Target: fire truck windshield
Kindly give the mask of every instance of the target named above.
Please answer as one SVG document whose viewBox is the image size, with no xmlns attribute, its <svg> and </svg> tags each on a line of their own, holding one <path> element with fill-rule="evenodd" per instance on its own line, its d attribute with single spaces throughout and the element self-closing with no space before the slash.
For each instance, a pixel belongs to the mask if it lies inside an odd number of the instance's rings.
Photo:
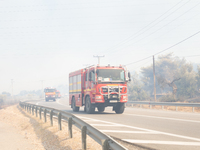
<svg viewBox="0 0 200 150">
<path fill-rule="evenodd" d="M 45 93 L 50 92 L 55 92 L 55 89 L 45 89 Z"/>
<path fill-rule="evenodd" d="M 118 82 L 124 82 L 125 80 L 125 74 L 123 69 L 98 69 L 97 72 L 97 77 L 99 80 L 100 78 L 102 82 L 113 82 L 111 81 Z"/>
</svg>

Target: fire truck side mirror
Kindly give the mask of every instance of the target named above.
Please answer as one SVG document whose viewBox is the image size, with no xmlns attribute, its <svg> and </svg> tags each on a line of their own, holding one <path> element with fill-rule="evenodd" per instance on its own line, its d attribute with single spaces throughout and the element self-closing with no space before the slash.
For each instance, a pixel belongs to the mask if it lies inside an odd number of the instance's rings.
<svg viewBox="0 0 200 150">
<path fill-rule="evenodd" d="M 102 77 L 98 77 L 98 82 L 101 82 L 102 81 Z"/>
<path fill-rule="evenodd" d="M 131 75 L 129 71 L 128 74 L 129 81 L 131 81 Z"/>
<path fill-rule="evenodd" d="M 91 79 L 92 73 L 93 72 L 89 72 L 89 81 L 91 81 L 92 77 Z"/>
</svg>

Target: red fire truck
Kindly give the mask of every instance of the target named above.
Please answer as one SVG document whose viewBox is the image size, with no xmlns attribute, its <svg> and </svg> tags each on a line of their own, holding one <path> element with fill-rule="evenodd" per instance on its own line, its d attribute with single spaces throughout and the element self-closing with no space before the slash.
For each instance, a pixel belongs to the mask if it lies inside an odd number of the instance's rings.
<svg viewBox="0 0 200 150">
<path fill-rule="evenodd" d="M 80 106 L 84 106 L 84 110 L 88 113 L 94 113 L 96 106 L 99 112 L 103 112 L 105 108 L 105 107 L 109 106 L 113 107 L 113 111 L 114 111 L 118 114 L 119 114 L 123 113 L 125 108 L 125 104 L 128 100 L 127 91 L 127 82 L 130 81 L 130 73 L 128 72 L 127 71 L 125 67 L 119 66 L 113 66 L 107 65 L 109 66 L 92 66 L 73 72 L 69 74 L 69 104 L 70 104 L 73 111 L 79 111 Z"/>
<path fill-rule="evenodd" d="M 45 97 L 45 101 L 47 101 L 51 100 L 56 101 L 56 88 L 48 87 L 44 89 Z"/>
<path fill-rule="evenodd" d="M 56 93 L 56 98 L 61 98 L 61 95 L 59 90 L 57 90 Z"/>
</svg>

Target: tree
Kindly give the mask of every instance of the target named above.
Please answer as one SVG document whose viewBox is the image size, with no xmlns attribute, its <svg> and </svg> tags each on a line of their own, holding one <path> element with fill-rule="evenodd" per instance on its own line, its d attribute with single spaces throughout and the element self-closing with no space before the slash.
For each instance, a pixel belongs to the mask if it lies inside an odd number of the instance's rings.
<svg viewBox="0 0 200 150">
<path fill-rule="evenodd" d="M 180 96 L 190 97 L 194 96 L 196 92 L 196 82 L 195 73 L 193 70 L 193 66 L 189 63 L 187 63 L 185 59 L 181 59 L 177 57 L 174 57 L 172 53 L 169 53 L 169 54 L 158 56 L 158 59 L 155 64 L 156 71 L 155 75 L 156 75 L 156 88 L 157 93 L 161 93 L 163 92 L 167 93 L 171 92 L 173 94 L 173 98 L 176 99 L 176 95 Z M 153 93 L 153 73 L 152 69 L 153 67 L 152 65 L 147 67 L 142 68 L 143 80 L 146 86 L 146 89 Z"/>
<path fill-rule="evenodd" d="M 185 67 L 182 67 L 181 70 L 181 80 L 177 82 L 177 88 L 178 86 L 177 95 L 179 98 L 190 98 L 194 97 L 197 93 L 197 86 L 196 73 L 193 71 L 189 70 Z"/>
<path fill-rule="evenodd" d="M 3 106 L 6 99 L 6 95 L 0 95 L 0 110 L 2 106 Z"/>
<path fill-rule="evenodd" d="M 156 63 L 156 70 L 157 74 L 156 78 L 161 89 L 163 90 L 168 86 L 170 87 L 173 94 L 173 96 L 174 100 L 177 92 L 177 87 L 175 83 L 176 82 L 180 80 L 181 78 L 180 73 L 179 75 L 179 70 L 182 64 L 185 64 L 179 62 L 184 62 L 176 57 L 173 57 L 172 53 L 169 54 L 160 56 L 158 56 L 158 61 Z"/>
<path fill-rule="evenodd" d="M 2 92 L 2 95 L 5 95 L 9 97 L 10 96 L 12 95 L 8 92 L 4 92 L 6 91 Z"/>
<path fill-rule="evenodd" d="M 197 69 L 198 71 L 196 76 L 197 84 L 197 91 L 200 92 L 200 66 L 198 66 Z"/>
<path fill-rule="evenodd" d="M 144 84 L 141 81 L 138 74 L 136 73 L 134 73 L 131 78 L 132 78 L 131 82 L 129 83 L 128 84 L 128 92 L 129 98 L 132 102 L 132 100 L 134 101 L 141 100 L 145 100 L 149 98 L 149 96 L 145 90 L 143 88 Z"/>
</svg>

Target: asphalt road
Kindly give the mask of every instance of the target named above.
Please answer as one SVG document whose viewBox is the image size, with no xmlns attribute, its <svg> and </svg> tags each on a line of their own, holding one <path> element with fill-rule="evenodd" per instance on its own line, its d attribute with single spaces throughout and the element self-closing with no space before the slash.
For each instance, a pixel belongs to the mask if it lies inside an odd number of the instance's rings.
<svg viewBox="0 0 200 150">
<path fill-rule="evenodd" d="M 47 102 L 43 101 L 38 102 L 31 102 L 40 105 L 51 107 L 69 112 L 75 114 L 75 115 L 106 134 L 123 140 L 124 141 L 154 149 L 158 149 L 167 150 L 171 149 L 176 150 L 200 150 L 200 114 L 196 113 L 180 112 L 160 110 L 145 109 L 135 108 L 127 108 L 123 114 L 116 114 L 110 107 L 106 108 L 104 113 L 87 114 L 83 111 L 82 107 L 79 112 L 73 112 L 71 108 L 68 104 L 67 100 L 59 99 L 55 102 L 51 101 Z"/>
</svg>

